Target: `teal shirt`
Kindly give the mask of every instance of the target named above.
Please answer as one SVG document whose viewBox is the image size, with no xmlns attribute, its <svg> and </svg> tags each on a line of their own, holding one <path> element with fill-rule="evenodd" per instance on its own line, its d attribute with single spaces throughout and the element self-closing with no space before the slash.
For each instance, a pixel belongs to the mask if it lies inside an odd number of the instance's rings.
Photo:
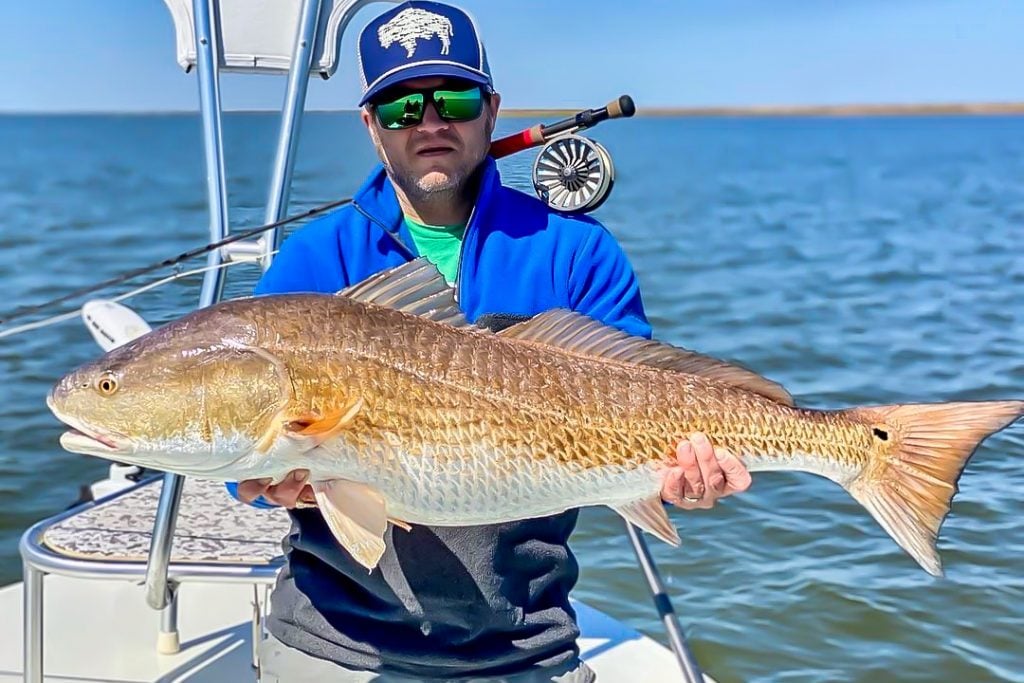
<svg viewBox="0 0 1024 683">
<path fill-rule="evenodd" d="M 410 233 L 418 253 L 436 266 L 450 286 L 455 284 L 458 272 L 462 241 L 466 228 L 465 224 L 446 226 L 435 226 L 423 224 L 412 220 L 408 216 L 404 216 L 404 222 Z"/>
</svg>

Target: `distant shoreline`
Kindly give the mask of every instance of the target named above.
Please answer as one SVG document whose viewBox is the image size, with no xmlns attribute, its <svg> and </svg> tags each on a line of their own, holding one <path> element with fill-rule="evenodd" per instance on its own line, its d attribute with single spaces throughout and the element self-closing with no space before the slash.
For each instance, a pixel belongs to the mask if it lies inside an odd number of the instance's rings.
<svg viewBox="0 0 1024 683">
<path fill-rule="evenodd" d="M 964 103 L 797 105 L 705 106 L 669 107 L 638 107 L 636 115 L 646 117 L 709 117 L 750 117 L 843 117 L 960 115 L 971 116 L 1006 115 L 1024 114 L 1024 102 L 1000 103 Z M 127 111 L 86 110 L 82 111 L 25 111 L 9 110 L 0 112 L 0 116 L 32 116 L 114 115 L 127 116 L 170 115 L 197 115 L 199 110 Z M 572 108 L 508 108 L 501 111 L 501 117 L 518 118 L 567 117 L 579 111 Z M 309 109 L 306 113 L 337 113 L 358 111 L 354 109 Z M 256 110 L 229 110 L 224 113 L 276 113 L 274 109 Z"/>
<path fill-rule="evenodd" d="M 663 117 L 865 117 L 874 116 L 993 115 L 1024 114 L 1024 102 L 1014 103 L 943 103 L 921 104 L 860 104 L 838 105 L 774 105 L 675 107 L 637 107 L 636 116 Z M 502 115 L 510 117 L 569 116 L 576 112 L 571 109 L 523 109 L 502 110 Z"/>
<path fill-rule="evenodd" d="M 802 116 L 840 117 L 847 116 L 906 116 L 929 115 L 991 115 L 1024 114 L 1024 102 L 1011 103 L 943 103 L 921 104 L 861 104 L 839 105 L 777 105 L 730 107 L 666 107 L 638 108 L 637 115 L 662 116 Z"/>
</svg>

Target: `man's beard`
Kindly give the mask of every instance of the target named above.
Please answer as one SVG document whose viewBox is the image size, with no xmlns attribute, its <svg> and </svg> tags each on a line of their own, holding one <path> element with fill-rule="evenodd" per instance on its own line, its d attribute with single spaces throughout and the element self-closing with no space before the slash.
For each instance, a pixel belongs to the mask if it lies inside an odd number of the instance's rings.
<svg viewBox="0 0 1024 683">
<path fill-rule="evenodd" d="M 461 197 L 472 174 L 472 169 L 459 168 L 441 178 L 436 177 L 436 172 L 432 172 L 420 177 L 409 169 L 395 166 L 388 157 L 375 132 L 372 133 L 372 141 L 390 179 L 403 191 L 410 201 L 419 202 L 436 202 L 447 201 Z"/>
<path fill-rule="evenodd" d="M 402 189 L 410 200 L 415 201 L 429 202 L 444 201 L 459 197 L 463 192 L 468 174 L 459 170 L 441 177 L 435 171 L 423 176 L 419 176 L 404 169 L 395 168 L 390 162 L 385 160 L 385 167 L 392 181 Z"/>
</svg>

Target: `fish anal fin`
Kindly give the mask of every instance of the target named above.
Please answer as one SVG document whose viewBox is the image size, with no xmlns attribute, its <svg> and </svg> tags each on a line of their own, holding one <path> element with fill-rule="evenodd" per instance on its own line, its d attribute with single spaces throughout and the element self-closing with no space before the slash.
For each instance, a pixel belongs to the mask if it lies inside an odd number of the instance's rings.
<svg viewBox="0 0 1024 683">
<path fill-rule="evenodd" d="M 669 519 L 659 494 L 648 498 L 639 499 L 620 506 L 611 506 L 615 511 L 631 523 L 671 545 L 678 547 L 682 543 L 676 529 Z"/>
<path fill-rule="evenodd" d="M 380 492 L 371 486 L 346 480 L 330 480 L 313 483 L 313 489 L 318 506 L 334 536 L 356 561 L 371 571 L 376 567 L 386 547 L 384 536 L 388 521 L 385 501 Z"/>
<path fill-rule="evenodd" d="M 875 442 L 872 459 L 847 486 L 849 493 L 868 510 L 893 539 L 929 573 L 941 577 L 943 570 L 936 548 L 937 537 L 957 489 L 957 482 L 968 460 L 983 439 L 1024 415 L 1024 401 L 988 401 L 950 403 L 893 405 L 849 409 L 844 414 L 870 428 Z"/>
<path fill-rule="evenodd" d="M 509 327 L 499 332 L 501 336 L 554 347 L 576 354 L 699 376 L 761 395 L 784 405 L 794 406 L 793 398 L 781 385 L 741 366 L 669 344 L 634 336 L 573 311 L 556 309 L 538 315 L 527 321 Z"/>
<path fill-rule="evenodd" d="M 454 289 L 448 284 L 435 265 L 422 257 L 401 265 L 375 274 L 356 284 L 342 290 L 337 294 L 356 301 L 393 309 L 452 326 L 472 328 L 464 316 L 455 299 Z"/>
</svg>

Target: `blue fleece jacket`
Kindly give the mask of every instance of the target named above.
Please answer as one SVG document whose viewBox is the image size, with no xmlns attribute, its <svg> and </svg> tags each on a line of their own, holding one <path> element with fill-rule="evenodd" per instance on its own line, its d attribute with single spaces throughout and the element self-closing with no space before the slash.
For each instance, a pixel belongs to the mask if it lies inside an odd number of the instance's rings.
<svg viewBox="0 0 1024 683">
<path fill-rule="evenodd" d="M 369 574 L 337 545 L 318 510 L 292 510 L 293 528 L 283 547 L 289 560 L 273 594 L 269 630 L 285 644 L 347 667 L 401 673 L 426 679 L 465 675 L 499 675 L 535 666 L 560 664 L 576 656 L 577 625 L 567 597 L 579 574 L 567 542 L 576 520 L 577 511 L 540 519 L 472 527 L 414 527 L 411 532 L 387 530 L 387 549 L 378 568 Z M 488 158 L 483 166 L 478 197 L 464 236 L 456 286 L 459 304 L 470 321 L 489 322 L 528 317 L 556 307 L 575 310 L 635 335 L 650 337 L 635 276 L 616 240 L 593 218 L 557 214 L 537 199 L 502 185 L 494 161 Z M 405 226 L 394 189 L 383 168 L 378 165 L 348 205 L 305 226 L 291 235 L 256 288 L 256 294 L 295 292 L 335 292 L 380 271 L 419 256 Z"/>
</svg>

